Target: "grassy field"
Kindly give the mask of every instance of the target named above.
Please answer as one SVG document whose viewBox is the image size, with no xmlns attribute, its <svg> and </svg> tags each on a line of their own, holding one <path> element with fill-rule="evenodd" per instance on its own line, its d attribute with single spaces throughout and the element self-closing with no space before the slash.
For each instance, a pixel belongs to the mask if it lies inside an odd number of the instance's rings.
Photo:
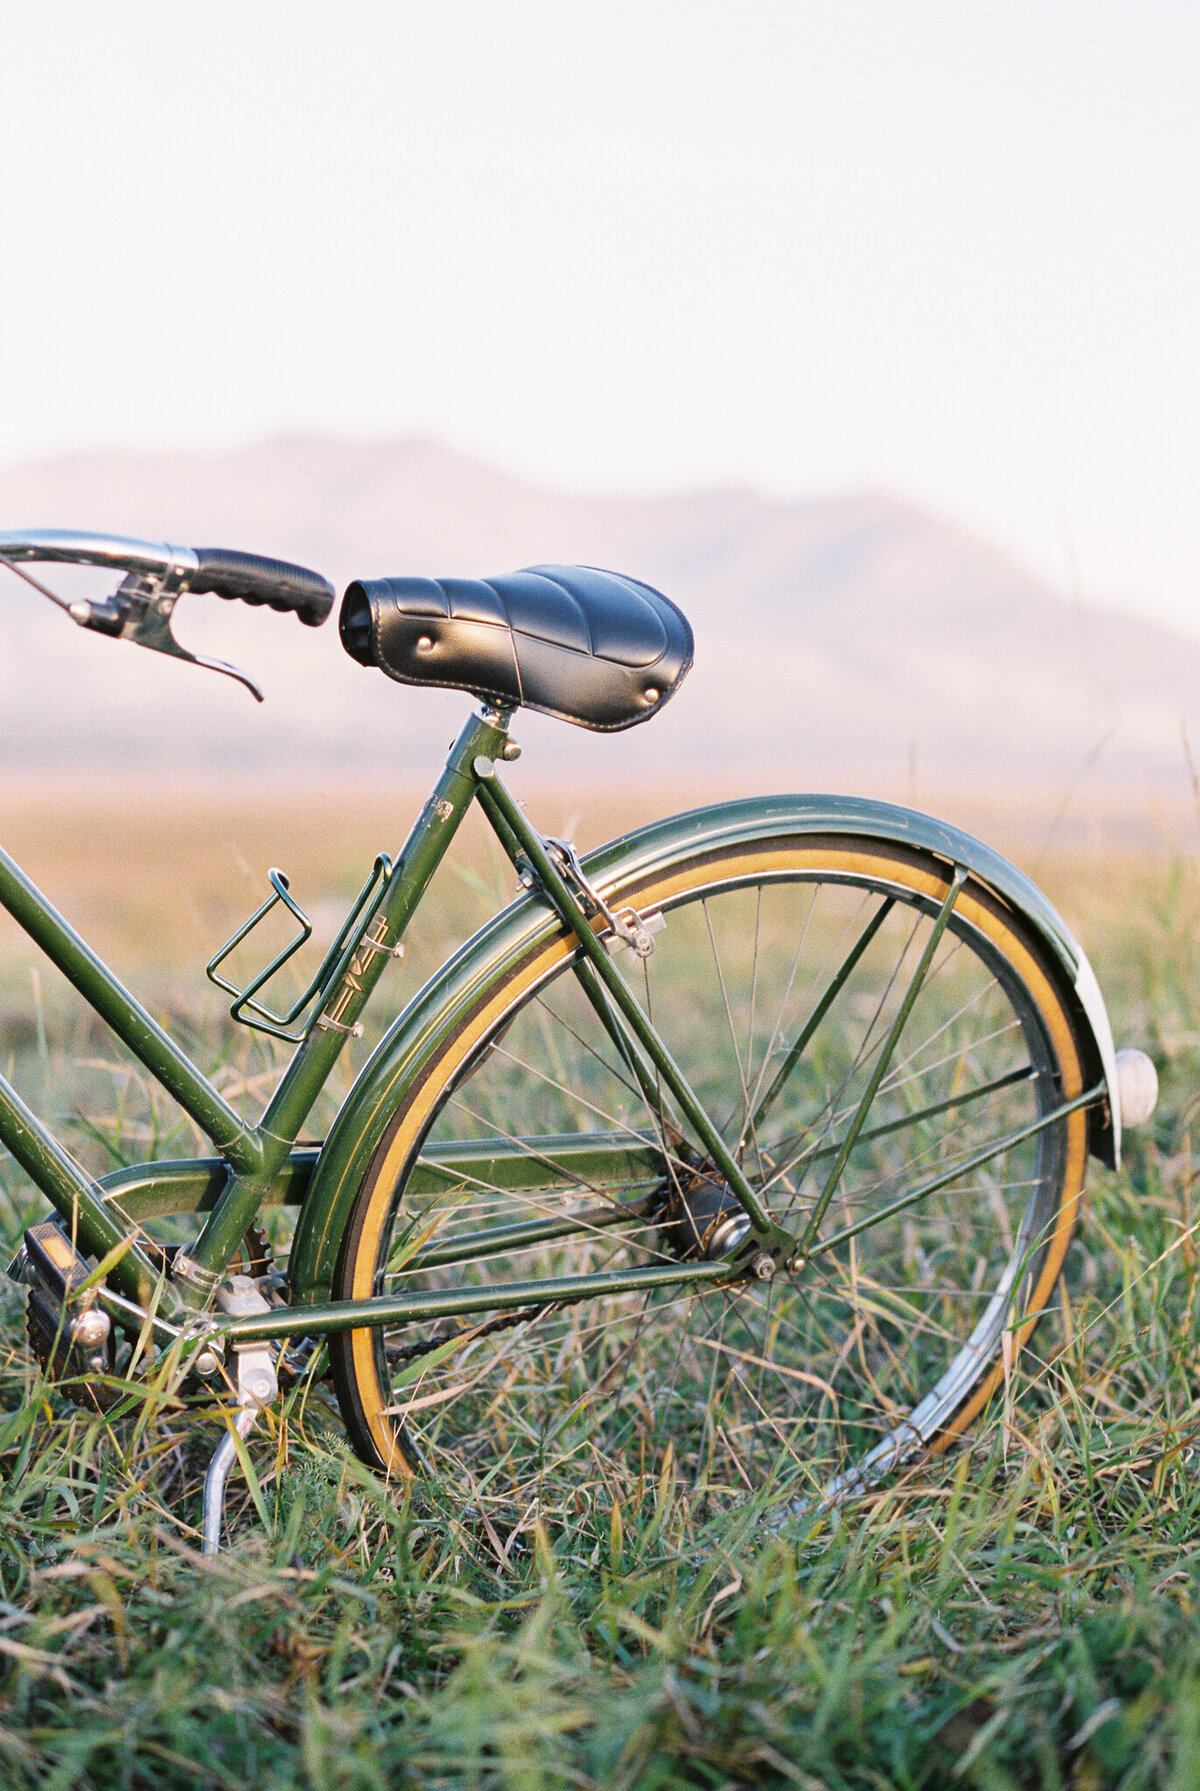
<svg viewBox="0 0 1200 1791">
<path fill-rule="evenodd" d="M 1005 1393 L 954 1454 L 917 1465 L 818 1526 L 773 1537 L 749 1511 L 708 1520 L 669 1470 L 649 1489 L 637 1523 L 604 1499 L 567 1498 L 513 1547 L 451 1506 L 386 1489 L 349 1456 L 333 1411 L 318 1393 L 254 1445 L 255 1484 L 230 1500 L 237 1545 L 209 1565 L 196 1554 L 201 1476 L 220 1429 L 157 1400 L 110 1423 L 47 1396 L 24 1354 L 20 1295 L 10 1290 L 0 1303 L 0 1757 L 5 1785 L 49 1787 L 387 1786 L 626 1787 L 785 1785 L 832 1787 L 1200 1785 L 1200 1403 L 1196 1382 L 1200 1276 L 1192 1139 L 1200 1109 L 1200 881 L 1190 863 L 1048 859 L 1039 875 L 1090 948 L 1121 1041 L 1145 1045 L 1159 1064 L 1163 1094 L 1153 1127 L 1132 1137 L 1120 1175 L 1091 1170 L 1089 1205 L 1069 1257 L 1068 1294 L 1043 1323 Z M 264 797 L 216 823 L 202 798 L 93 834 L 83 801 L 14 808 L 5 841 L 182 1034 L 206 1069 L 251 1110 L 273 1074 L 268 1046 L 229 1038 L 197 967 L 258 898 L 265 862 L 282 862 L 323 916 L 353 892 L 377 847 L 395 847 L 401 824 L 379 839 L 366 798 L 302 812 Z M 154 1095 L 11 934 L 0 939 L 0 1053 L 10 1074 L 93 1168 L 197 1145 L 191 1128 Z M 403 974 L 405 989 L 508 886 L 477 841 L 462 872 L 447 872 Z M 8 1162 L 0 1166 L 0 1226 L 6 1248 L 39 1205 Z"/>
</svg>

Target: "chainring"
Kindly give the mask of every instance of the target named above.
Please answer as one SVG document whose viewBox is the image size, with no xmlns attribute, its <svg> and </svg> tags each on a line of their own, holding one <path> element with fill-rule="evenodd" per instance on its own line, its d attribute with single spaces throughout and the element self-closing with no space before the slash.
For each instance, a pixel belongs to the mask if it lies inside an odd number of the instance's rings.
<svg viewBox="0 0 1200 1791">
<path fill-rule="evenodd" d="M 264 1230 L 254 1221 L 247 1228 L 235 1254 L 228 1266 L 227 1273 L 237 1273 L 258 1279 L 271 1273 L 274 1267 L 274 1255 Z"/>
</svg>

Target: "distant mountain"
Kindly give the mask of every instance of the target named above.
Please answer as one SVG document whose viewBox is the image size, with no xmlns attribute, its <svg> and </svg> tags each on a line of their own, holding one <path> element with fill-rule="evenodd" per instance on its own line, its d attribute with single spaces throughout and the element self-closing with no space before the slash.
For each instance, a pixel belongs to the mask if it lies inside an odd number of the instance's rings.
<svg viewBox="0 0 1200 1791">
<path fill-rule="evenodd" d="M 1087 770 L 1115 786 L 1177 785 L 1184 773 L 1180 721 L 1200 740 L 1200 644 L 1135 620 L 1073 604 L 982 542 L 896 498 L 874 494 L 789 503 L 730 488 L 657 496 L 578 496 L 541 489 L 424 441 L 366 443 L 294 436 L 219 455 L 100 453 L 30 463 L 0 472 L 0 527 L 72 526 L 260 551 L 313 565 L 338 581 L 386 573 L 493 574 L 538 561 L 588 562 L 627 571 L 664 589 L 688 612 L 698 638 L 695 671 L 662 717 L 621 737 L 598 737 L 528 716 L 519 733 L 550 770 L 617 781 L 652 770 L 812 788 L 901 784 L 913 764 L 923 782 L 1066 788 Z M 0 750 L 22 764 L 293 768 L 297 772 L 427 766 L 456 727 L 465 698 L 398 687 L 345 659 L 332 624 L 317 634 L 288 619 L 198 597 L 181 606 L 178 631 L 188 643 L 247 665 L 268 689 L 262 710 L 227 682 L 83 633 L 3 572 L 4 627 L 0 628 Z"/>
</svg>

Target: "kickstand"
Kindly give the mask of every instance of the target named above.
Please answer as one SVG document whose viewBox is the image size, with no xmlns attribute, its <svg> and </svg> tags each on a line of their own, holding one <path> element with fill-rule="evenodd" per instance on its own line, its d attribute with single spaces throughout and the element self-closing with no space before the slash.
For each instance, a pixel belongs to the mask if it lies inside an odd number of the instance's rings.
<svg viewBox="0 0 1200 1791">
<path fill-rule="evenodd" d="M 279 1394 L 274 1347 L 268 1343 L 233 1343 L 227 1355 L 239 1401 L 229 1428 L 214 1453 L 205 1478 L 203 1501 L 203 1555 L 211 1558 L 220 1552 L 226 1485 L 237 1454 L 237 1439 L 244 1441 L 263 1412 Z M 250 1277 L 232 1274 L 216 1288 L 215 1301 L 219 1311 L 235 1319 L 248 1317 L 271 1311 L 269 1304 Z"/>
<path fill-rule="evenodd" d="M 203 1554 L 207 1557 L 216 1556 L 220 1551 L 226 1489 L 229 1475 L 237 1456 L 235 1436 L 244 1441 L 261 1414 L 264 1407 L 257 1403 L 242 1406 L 234 1417 L 232 1430 L 227 1431 L 213 1455 L 205 1478 L 203 1500 Z"/>
</svg>

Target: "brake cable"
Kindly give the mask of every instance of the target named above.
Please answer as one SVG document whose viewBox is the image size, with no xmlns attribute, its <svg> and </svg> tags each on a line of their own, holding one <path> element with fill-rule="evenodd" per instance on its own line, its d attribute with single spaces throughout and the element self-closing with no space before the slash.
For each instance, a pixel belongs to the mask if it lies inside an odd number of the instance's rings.
<svg viewBox="0 0 1200 1791">
<path fill-rule="evenodd" d="M 53 603 L 70 614 L 72 609 L 72 603 L 50 589 L 17 563 L 0 552 L 0 564 L 20 578 Z"/>
</svg>

